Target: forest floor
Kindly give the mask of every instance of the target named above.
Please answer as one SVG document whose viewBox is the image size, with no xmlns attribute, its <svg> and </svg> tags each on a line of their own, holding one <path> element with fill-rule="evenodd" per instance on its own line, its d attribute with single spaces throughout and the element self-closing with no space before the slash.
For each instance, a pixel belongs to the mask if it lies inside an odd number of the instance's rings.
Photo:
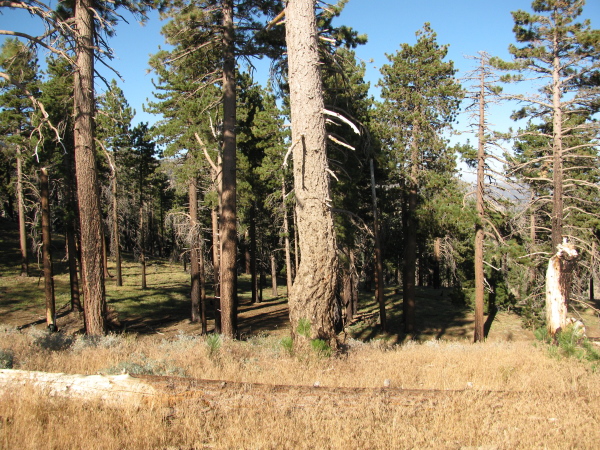
<svg viewBox="0 0 600 450">
<path fill-rule="evenodd" d="M 166 338 L 182 334 L 200 334 L 200 324 L 190 322 L 189 275 L 180 264 L 175 264 L 163 259 L 149 259 L 147 266 L 147 290 L 139 289 L 141 267 L 125 255 L 123 266 L 123 286 L 117 287 L 114 278 L 106 278 L 107 304 L 116 314 L 118 324 L 113 331 L 124 331 L 146 337 L 157 336 Z M 408 337 L 402 331 L 402 293 L 394 285 L 386 288 L 386 312 L 388 324 L 388 332 L 381 332 L 379 324 L 379 311 L 372 292 L 361 292 L 358 314 L 341 335 L 342 339 L 350 337 L 364 341 L 380 339 L 392 344 L 409 340 L 424 341 L 433 339 L 452 340 L 473 340 L 474 313 L 470 308 L 452 301 L 452 289 L 417 288 L 416 309 L 416 332 Z M 35 256 L 31 258 L 30 277 L 19 277 L 17 234 L 16 224 L 1 219 L 0 227 L 0 324 L 21 328 L 32 327 L 45 328 L 44 279 Z M 288 309 L 285 285 L 280 279 L 277 295 L 273 295 L 270 277 L 263 291 L 263 302 L 251 303 L 249 275 L 241 274 L 238 281 L 239 317 L 239 330 L 241 339 L 264 334 L 280 337 L 289 335 Z M 55 239 L 54 274 L 58 328 L 68 334 L 82 332 L 83 323 L 81 314 L 70 311 L 68 277 L 63 242 Z M 486 336 L 488 341 L 530 341 L 534 339 L 533 330 L 524 327 L 522 318 L 512 311 L 500 311 L 492 316 L 486 316 Z M 571 312 L 583 320 L 591 338 L 600 338 L 600 322 L 592 309 L 578 307 Z M 206 304 L 209 332 L 214 330 L 214 303 L 209 289 Z M 114 275 L 114 263 L 109 260 L 109 273 Z"/>
</svg>

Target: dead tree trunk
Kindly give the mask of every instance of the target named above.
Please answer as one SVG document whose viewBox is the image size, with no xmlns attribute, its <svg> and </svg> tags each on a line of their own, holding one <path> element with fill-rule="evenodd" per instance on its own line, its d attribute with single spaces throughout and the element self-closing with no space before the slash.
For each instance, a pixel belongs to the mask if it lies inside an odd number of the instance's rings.
<svg viewBox="0 0 600 450">
<path fill-rule="evenodd" d="M 550 259 L 546 276 L 546 316 L 547 328 L 550 335 L 553 336 L 567 325 L 567 311 L 571 285 L 573 268 L 578 257 L 577 251 L 571 243 L 558 244 L 557 251 Z"/>
<path fill-rule="evenodd" d="M 334 323 L 334 308 L 337 272 L 337 256 L 336 241 L 330 202 L 331 198 L 327 168 L 326 139 L 321 77 L 314 0 L 289 0 L 286 9 L 286 38 L 288 57 L 294 174 L 294 186 L 297 203 L 298 230 L 301 259 L 289 299 L 290 317 L 294 339 L 297 343 L 306 337 L 312 339 L 318 338 L 327 341 L 333 346 L 337 345 Z M 302 336 L 296 331 L 301 320 L 311 324 L 307 336 Z"/>
<path fill-rule="evenodd" d="M 53 272 L 51 253 L 51 234 L 48 173 L 46 168 L 42 168 L 40 175 L 40 186 L 42 217 L 42 245 L 43 265 L 46 307 L 46 321 L 49 330 L 53 332 L 57 330 L 56 323 L 55 298 Z"/>
<path fill-rule="evenodd" d="M 480 74 L 479 116 L 478 152 L 477 159 L 478 162 L 477 171 L 476 205 L 478 218 L 475 228 L 475 263 L 474 267 L 475 273 L 475 317 L 474 342 L 480 342 L 484 340 L 484 266 L 484 230 L 483 225 L 485 217 L 484 202 L 485 150 L 485 71 L 482 70 Z"/>
</svg>

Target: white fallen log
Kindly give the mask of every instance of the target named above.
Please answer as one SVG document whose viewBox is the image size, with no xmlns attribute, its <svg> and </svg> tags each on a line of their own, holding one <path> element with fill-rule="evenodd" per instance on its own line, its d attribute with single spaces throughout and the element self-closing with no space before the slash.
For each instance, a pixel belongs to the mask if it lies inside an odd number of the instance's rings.
<svg viewBox="0 0 600 450">
<path fill-rule="evenodd" d="M 18 385 L 25 386 L 32 386 L 41 390 L 48 395 L 78 399 L 99 400 L 109 404 L 135 406 L 153 403 L 156 398 L 156 390 L 149 384 L 140 379 L 132 377 L 128 374 L 118 375 L 85 375 L 4 369 L 0 369 L 0 392 L 6 392 Z"/>
<path fill-rule="evenodd" d="M 573 245 L 566 242 L 558 245 L 556 254 L 551 257 L 549 263 L 546 276 L 546 319 L 548 331 L 552 337 L 559 331 L 565 328 L 567 324 L 567 313 L 573 269 L 578 256 L 577 251 Z"/>
</svg>

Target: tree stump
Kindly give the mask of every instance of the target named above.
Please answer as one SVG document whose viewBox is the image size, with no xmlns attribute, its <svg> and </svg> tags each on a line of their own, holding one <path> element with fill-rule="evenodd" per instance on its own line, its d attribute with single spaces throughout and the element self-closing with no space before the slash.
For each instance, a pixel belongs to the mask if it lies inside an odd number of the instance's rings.
<svg viewBox="0 0 600 450">
<path fill-rule="evenodd" d="M 551 257 L 549 263 L 546 276 L 546 316 L 547 328 L 550 335 L 553 336 L 567 325 L 567 310 L 570 292 L 572 277 L 572 272 L 578 257 L 577 251 L 573 245 L 565 242 L 558 245 L 556 254 Z"/>
</svg>

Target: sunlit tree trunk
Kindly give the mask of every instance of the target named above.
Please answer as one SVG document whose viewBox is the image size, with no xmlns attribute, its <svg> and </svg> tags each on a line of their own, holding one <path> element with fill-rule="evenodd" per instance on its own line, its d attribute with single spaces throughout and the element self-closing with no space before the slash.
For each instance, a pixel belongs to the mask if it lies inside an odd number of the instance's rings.
<svg viewBox="0 0 600 450">
<path fill-rule="evenodd" d="M 106 330 L 106 304 L 102 257 L 102 224 L 94 146 L 93 116 L 95 107 L 93 78 L 94 74 L 93 19 L 93 6 L 91 0 L 75 0 L 75 20 L 77 44 L 76 55 L 76 68 L 74 78 L 74 111 L 75 159 L 79 208 L 81 240 L 81 255 L 86 333 L 90 335 L 103 335 Z"/>
<path fill-rule="evenodd" d="M 301 320 L 310 323 L 309 337 L 323 339 L 333 345 L 337 344 L 333 321 L 337 267 L 337 257 L 336 240 L 330 203 L 331 199 L 327 169 L 326 139 L 322 90 L 314 0 L 289 0 L 286 9 L 286 38 L 288 59 L 294 169 L 294 187 L 297 203 L 296 207 L 301 258 L 289 299 L 291 328 L 296 343 L 305 338 L 296 331 Z"/>
<path fill-rule="evenodd" d="M 221 282 L 220 286 L 221 294 L 221 332 L 224 336 L 235 338 L 237 334 L 237 236 L 236 227 L 236 97 L 235 74 L 235 51 L 233 13 L 233 0 L 224 0 L 222 9 L 223 13 L 223 42 L 224 46 L 223 67 L 223 137 L 222 170 L 221 207 L 220 228 L 221 248 Z"/>
</svg>

